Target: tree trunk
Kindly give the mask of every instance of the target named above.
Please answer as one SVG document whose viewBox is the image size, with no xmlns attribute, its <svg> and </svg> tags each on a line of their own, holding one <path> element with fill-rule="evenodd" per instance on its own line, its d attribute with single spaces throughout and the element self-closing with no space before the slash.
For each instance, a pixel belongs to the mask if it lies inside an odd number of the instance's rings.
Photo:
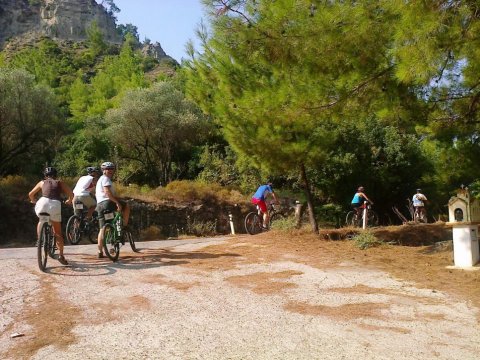
<svg viewBox="0 0 480 360">
<path fill-rule="evenodd" d="M 306 195 L 309 214 L 309 217 L 310 223 L 312 227 L 312 231 L 317 234 L 318 234 L 319 230 L 317 222 L 314 215 L 314 211 L 312 195 L 311 194 L 308 180 L 306 174 L 305 166 L 302 162 L 300 170 L 301 172 L 301 181 Z"/>
</svg>

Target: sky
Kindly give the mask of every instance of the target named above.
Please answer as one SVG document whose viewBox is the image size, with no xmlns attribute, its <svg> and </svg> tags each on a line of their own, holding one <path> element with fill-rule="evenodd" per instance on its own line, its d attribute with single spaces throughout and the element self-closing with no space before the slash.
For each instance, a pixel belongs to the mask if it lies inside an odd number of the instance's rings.
<svg viewBox="0 0 480 360">
<path fill-rule="evenodd" d="M 116 14 L 117 19 L 117 24 L 125 24 L 130 23 L 137 26 L 141 42 L 148 38 L 153 43 L 158 41 L 165 52 L 180 63 L 182 57 L 187 58 L 185 50 L 185 45 L 189 39 L 193 40 L 194 44 L 198 44 L 195 34 L 195 30 L 200 21 L 203 16 L 203 9 L 200 0 L 114 0 L 114 2 L 121 11 Z"/>
</svg>

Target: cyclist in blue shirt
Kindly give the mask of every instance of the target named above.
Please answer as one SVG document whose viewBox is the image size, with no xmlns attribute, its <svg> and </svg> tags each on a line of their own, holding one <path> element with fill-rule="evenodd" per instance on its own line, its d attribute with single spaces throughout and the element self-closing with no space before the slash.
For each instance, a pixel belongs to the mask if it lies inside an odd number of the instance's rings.
<svg viewBox="0 0 480 360">
<path fill-rule="evenodd" d="M 356 214 L 360 214 L 361 208 L 362 210 L 364 206 L 364 202 L 367 201 L 372 204 L 374 203 L 368 198 L 364 192 L 364 187 L 360 186 L 354 196 L 351 202 L 351 205 L 353 209 L 358 213 Z"/>
<path fill-rule="evenodd" d="M 263 214 L 263 223 L 262 228 L 266 228 L 269 221 L 269 214 L 267 210 L 267 206 L 265 200 L 268 195 L 271 194 L 274 200 L 274 202 L 278 202 L 277 198 L 275 194 L 271 182 L 260 186 L 252 197 L 251 201 L 254 205 L 258 205 L 260 210 Z"/>
</svg>

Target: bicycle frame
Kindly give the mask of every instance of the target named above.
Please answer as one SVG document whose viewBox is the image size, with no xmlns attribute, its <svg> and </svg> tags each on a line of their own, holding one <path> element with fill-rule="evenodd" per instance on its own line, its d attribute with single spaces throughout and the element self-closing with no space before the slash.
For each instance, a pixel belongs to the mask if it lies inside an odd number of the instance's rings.
<svg viewBox="0 0 480 360">
<path fill-rule="evenodd" d="M 108 212 L 104 213 L 105 222 L 113 225 L 115 238 L 117 241 L 121 236 L 121 234 L 123 222 L 122 213 L 115 211 L 114 213 L 112 212 Z"/>
</svg>

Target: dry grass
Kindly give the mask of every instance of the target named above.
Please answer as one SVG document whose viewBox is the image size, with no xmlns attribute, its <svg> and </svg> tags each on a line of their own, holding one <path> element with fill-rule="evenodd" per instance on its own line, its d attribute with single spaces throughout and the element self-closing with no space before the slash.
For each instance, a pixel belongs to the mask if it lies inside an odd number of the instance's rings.
<svg viewBox="0 0 480 360">
<path fill-rule="evenodd" d="M 376 268 L 389 273 L 396 278 L 415 283 L 417 287 L 426 288 L 447 293 L 463 299 L 469 303 L 480 308 L 480 271 L 453 270 L 445 268 L 453 264 L 453 252 L 447 249 L 439 250 L 433 245 L 425 246 L 412 246 L 384 245 L 364 250 L 357 248 L 353 241 L 336 241 L 324 240 L 325 235 L 303 234 L 292 235 L 295 232 L 272 231 L 263 234 L 232 239 L 229 243 L 202 249 L 212 255 L 209 259 L 192 259 L 186 266 L 205 271 L 213 269 L 228 270 L 244 264 L 266 263 L 284 260 L 286 255 L 293 256 L 303 263 L 320 269 L 335 268 L 346 262 L 356 263 L 360 266 Z M 279 283 L 274 274 L 265 277 L 260 275 L 249 278 L 256 283 L 247 285 L 255 291 L 269 291 L 275 288 L 281 291 L 286 287 Z M 410 226 L 396 227 L 381 229 L 381 236 L 386 240 L 404 239 L 412 230 Z M 434 226 L 420 226 L 417 230 L 435 238 L 442 238 L 449 230 L 438 224 Z M 351 229 L 341 229 L 336 233 L 350 234 Z M 232 279 L 240 286 L 245 280 Z M 315 312 L 319 309 L 304 309 Z M 423 242 L 434 242 L 424 238 Z"/>
<path fill-rule="evenodd" d="M 246 203 L 248 198 L 236 190 L 223 187 L 218 184 L 210 184 L 194 181 L 181 180 L 183 181 L 174 181 L 163 187 L 158 187 L 153 189 L 145 186 L 141 187 L 137 185 L 133 185 L 127 186 L 117 185 L 117 189 L 120 195 L 124 197 L 130 197 L 149 202 L 172 203 L 229 203 L 233 204 L 238 203 Z"/>
</svg>

